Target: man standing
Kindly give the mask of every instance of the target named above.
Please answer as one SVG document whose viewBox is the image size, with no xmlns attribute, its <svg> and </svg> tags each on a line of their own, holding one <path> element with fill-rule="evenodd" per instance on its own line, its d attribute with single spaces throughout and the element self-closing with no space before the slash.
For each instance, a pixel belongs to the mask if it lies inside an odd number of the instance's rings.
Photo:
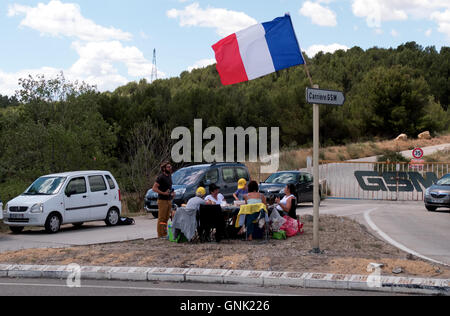
<svg viewBox="0 0 450 316">
<path fill-rule="evenodd" d="M 175 195 L 172 188 L 172 165 L 168 162 L 164 162 L 161 166 L 161 174 L 158 176 L 152 190 L 158 194 L 158 217 L 157 232 L 159 238 L 165 238 L 167 235 L 167 225 L 172 207 L 172 200 Z"/>
</svg>

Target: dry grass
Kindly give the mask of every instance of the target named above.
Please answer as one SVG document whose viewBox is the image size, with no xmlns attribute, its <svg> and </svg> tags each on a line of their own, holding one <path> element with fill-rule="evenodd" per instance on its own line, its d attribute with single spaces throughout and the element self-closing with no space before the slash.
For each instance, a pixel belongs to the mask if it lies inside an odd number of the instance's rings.
<svg viewBox="0 0 450 316">
<path fill-rule="evenodd" d="M 446 150 L 442 151 L 439 151 L 431 155 L 424 157 L 425 161 L 430 162 L 450 162 L 450 150 Z"/>
<path fill-rule="evenodd" d="M 0 233 L 9 232 L 9 227 L 1 222 L 0 223 Z"/>
<path fill-rule="evenodd" d="M 143 207 L 144 207 L 143 197 L 139 196 L 139 194 L 135 193 L 129 193 L 125 192 L 122 196 L 122 216 L 129 217 L 133 217 L 142 216 L 147 214 Z"/>
<path fill-rule="evenodd" d="M 162 240 L 138 241 L 61 249 L 32 249 L 0 254 L 0 263 L 41 264 L 57 265 L 75 263 L 83 265 L 164 267 L 234 269 L 248 269 L 264 271 L 311 272 L 354 274 L 368 274 L 367 267 L 370 262 L 384 263 L 385 267 L 383 273 L 389 275 L 395 267 L 402 267 L 405 272 L 401 275 L 446 278 L 450 278 L 450 268 L 438 267 L 421 260 L 409 260 L 407 254 L 387 244 L 370 234 L 365 227 L 353 220 L 324 215 L 321 219 L 321 249 L 325 252 L 321 256 L 308 253 L 312 248 L 312 223 L 309 217 L 305 217 L 305 234 L 284 241 L 272 240 L 266 243 L 259 241 L 248 242 L 237 240 L 224 241 L 220 244 L 198 243 L 177 244 Z"/>
<path fill-rule="evenodd" d="M 350 144 L 345 146 L 334 146 L 321 149 L 320 159 L 330 161 L 343 161 L 381 155 L 387 151 L 399 151 L 412 150 L 417 147 L 424 147 L 437 145 L 441 144 L 450 143 L 450 135 L 444 135 L 428 140 L 411 139 L 407 141 L 395 141 L 395 140 L 375 142 L 370 142 Z M 312 148 L 307 149 L 289 150 L 281 153 L 280 158 L 280 170 L 297 170 L 307 167 L 307 157 L 313 155 Z M 260 174 L 260 163 L 247 163 L 252 178 L 259 181 L 263 181 L 270 175 L 266 174 Z M 432 162 L 450 161 L 450 155 L 448 152 L 445 156 L 437 154 L 432 156 L 429 161 L 436 160 Z"/>
</svg>

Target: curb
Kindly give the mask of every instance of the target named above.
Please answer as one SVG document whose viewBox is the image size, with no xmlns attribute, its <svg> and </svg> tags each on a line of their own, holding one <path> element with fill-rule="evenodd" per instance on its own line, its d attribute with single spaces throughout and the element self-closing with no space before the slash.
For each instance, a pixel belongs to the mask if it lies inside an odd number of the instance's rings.
<svg viewBox="0 0 450 316">
<path fill-rule="evenodd" d="M 383 276 L 377 277 L 365 275 L 352 275 L 316 273 L 282 272 L 272 272 L 237 270 L 204 269 L 188 268 L 162 268 L 86 266 L 80 267 L 75 265 L 63 266 L 14 265 L 0 264 L 0 277 L 11 278 L 33 278 L 66 279 L 78 277 L 82 280 L 105 280 L 140 281 L 188 282 L 226 284 L 237 284 L 267 286 L 289 286 L 301 288 L 311 288 L 366 291 L 371 291 L 404 294 L 439 295 L 450 296 L 450 279 L 433 279 Z"/>
</svg>

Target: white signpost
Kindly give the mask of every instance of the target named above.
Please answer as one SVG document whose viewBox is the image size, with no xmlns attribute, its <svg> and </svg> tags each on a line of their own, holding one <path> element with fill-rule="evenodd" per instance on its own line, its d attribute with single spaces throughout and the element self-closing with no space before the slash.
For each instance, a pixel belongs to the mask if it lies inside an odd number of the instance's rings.
<svg viewBox="0 0 450 316">
<path fill-rule="evenodd" d="M 329 90 L 320 90 L 318 85 L 314 85 L 314 88 L 306 88 L 306 99 L 307 103 L 313 104 L 313 141 L 314 147 L 313 152 L 313 160 L 314 168 L 313 166 L 314 189 L 314 210 L 313 233 L 313 253 L 320 253 L 319 240 L 319 218 L 320 214 L 319 167 L 319 153 L 320 137 L 319 133 L 320 117 L 320 112 L 319 110 L 320 104 L 327 105 L 342 106 L 345 102 L 345 97 L 342 92 Z M 312 85 L 312 81 L 308 71 L 308 75 Z"/>
<path fill-rule="evenodd" d="M 338 106 L 342 106 L 346 101 L 345 97 L 343 93 L 338 91 L 326 90 L 307 88 L 306 91 L 306 99 L 307 103 L 314 104 L 333 105 Z"/>
</svg>

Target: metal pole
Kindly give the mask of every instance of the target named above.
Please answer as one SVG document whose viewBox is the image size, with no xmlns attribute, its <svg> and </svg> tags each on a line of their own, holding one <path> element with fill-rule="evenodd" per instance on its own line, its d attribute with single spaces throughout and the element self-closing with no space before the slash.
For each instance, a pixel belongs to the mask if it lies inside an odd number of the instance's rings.
<svg viewBox="0 0 450 316">
<path fill-rule="evenodd" d="M 320 214 L 319 209 L 320 200 L 319 189 L 319 163 L 320 137 L 319 133 L 320 115 L 320 109 L 318 104 L 313 104 L 313 126 L 314 124 L 313 133 L 313 151 L 314 149 L 313 157 L 314 167 L 313 171 L 314 183 L 314 209 L 313 232 L 313 253 L 320 253 L 319 238 L 319 218 Z M 312 86 L 317 89 L 319 88 L 319 85 Z"/>
</svg>

